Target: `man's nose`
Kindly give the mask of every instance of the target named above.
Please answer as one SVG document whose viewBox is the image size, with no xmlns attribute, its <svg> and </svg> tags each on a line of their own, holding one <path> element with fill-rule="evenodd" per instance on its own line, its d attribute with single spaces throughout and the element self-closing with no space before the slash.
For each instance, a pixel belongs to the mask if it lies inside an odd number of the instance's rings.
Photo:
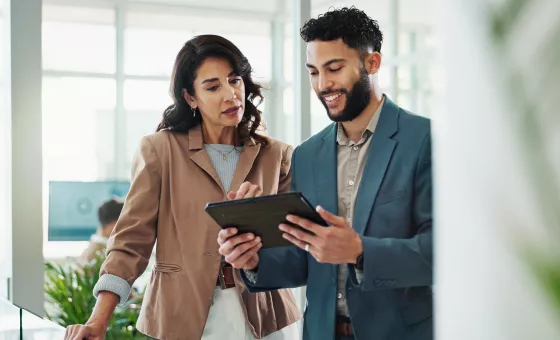
<svg viewBox="0 0 560 340">
<path fill-rule="evenodd" d="M 319 80 L 318 84 L 319 86 L 319 91 L 322 92 L 326 91 L 331 88 L 332 88 L 333 84 L 333 82 L 327 76 L 323 75 L 319 75 Z"/>
</svg>

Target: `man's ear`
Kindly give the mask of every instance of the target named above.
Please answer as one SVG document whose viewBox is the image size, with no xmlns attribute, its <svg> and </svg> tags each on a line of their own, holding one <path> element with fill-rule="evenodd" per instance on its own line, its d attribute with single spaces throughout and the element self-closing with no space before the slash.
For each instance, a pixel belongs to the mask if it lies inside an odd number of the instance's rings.
<svg viewBox="0 0 560 340">
<path fill-rule="evenodd" d="M 381 64 L 382 57 L 380 53 L 378 52 L 372 52 L 366 56 L 364 60 L 364 64 L 365 68 L 369 75 L 370 74 L 375 74 L 379 71 Z"/>
<path fill-rule="evenodd" d="M 192 96 L 188 93 L 186 89 L 182 89 L 182 94 L 184 99 L 187 103 L 192 109 L 196 109 L 197 107 L 196 101 L 193 96 Z"/>
</svg>

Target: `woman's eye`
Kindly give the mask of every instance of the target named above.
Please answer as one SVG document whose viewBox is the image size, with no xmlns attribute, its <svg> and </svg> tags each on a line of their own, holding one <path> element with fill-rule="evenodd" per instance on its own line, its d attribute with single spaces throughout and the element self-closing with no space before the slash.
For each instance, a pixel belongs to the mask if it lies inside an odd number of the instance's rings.
<svg viewBox="0 0 560 340">
<path fill-rule="evenodd" d="M 218 86 L 213 86 L 207 89 L 212 92 L 213 92 L 217 90 L 218 88 Z"/>
</svg>

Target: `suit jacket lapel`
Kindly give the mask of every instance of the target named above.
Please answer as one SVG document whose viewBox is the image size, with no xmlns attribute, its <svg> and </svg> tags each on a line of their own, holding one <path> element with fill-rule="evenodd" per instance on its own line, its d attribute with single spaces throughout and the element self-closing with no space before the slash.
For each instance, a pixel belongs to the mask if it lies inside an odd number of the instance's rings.
<svg viewBox="0 0 560 340">
<path fill-rule="evenodd" d="M 324 132 L 322 137 L 315 146 L 314 171 L 314 176 L 315 186 L 317 190 L 317 204 L 321 206 L 328 211 L 334 214 L 338 214 L 337 181 L 337 168 L 336 131 L 336 124 L 333 124 Z"/>
<path fill-rule="evenodd" d="M 353 219 L 353 227 L 359 234 L 364 235 L 374 203 L 394 151 L 397 142 L 391 138 L 398 130 L 398 123 L 399 107 L 386 96 L 385 101 L 380 115 L 378 124 L 373 135 L 371 136 L 372 140 L 366 158 L 366 162 L 358 191 Z"/>
<path fill-rule="evenodd" d="M 333 214 L 338 215 L 337 166 L 336 124 L 332 124 L 328 129 L 324 131 L 322 137 L 315 146 L 314 161 L 314 175 L 315 187 L 317 191 L 317 204 Z M 338 265 L 330 265 L 332 271 L 333 279 L 336 280 L 338 269 Z"/>
</svg>

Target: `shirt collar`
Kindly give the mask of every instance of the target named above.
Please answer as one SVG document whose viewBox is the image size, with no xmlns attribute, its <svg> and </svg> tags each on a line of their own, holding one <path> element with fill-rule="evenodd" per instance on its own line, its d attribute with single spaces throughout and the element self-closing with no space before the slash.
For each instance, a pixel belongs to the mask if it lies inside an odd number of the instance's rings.
<svg viewBox="0 0 560 340">
<path fill-rule="evenodd" d="M 357 144 L 355 145 L 363 144 L 374 132 L 381 112 L 385 101 L 385 96 L 383 96 L 380 104 L 367 126 L 363 133 L 360 141 L 356 143 L 348 138 L 345 132 L 341 123 L 337 123 L 337 143 L 340 145 L 352 145 Z"/>
</svg>

